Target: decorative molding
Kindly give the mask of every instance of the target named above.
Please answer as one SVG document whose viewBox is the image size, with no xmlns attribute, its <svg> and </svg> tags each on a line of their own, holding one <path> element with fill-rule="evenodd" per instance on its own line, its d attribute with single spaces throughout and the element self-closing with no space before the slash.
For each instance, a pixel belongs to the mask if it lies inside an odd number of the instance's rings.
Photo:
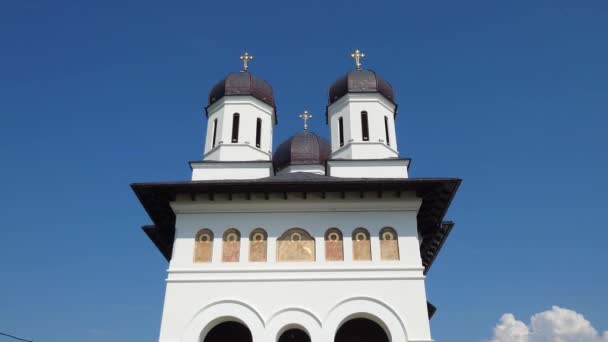
<svg viewBox="0 0 608 342">
<path fill-rule="evenodd" d="M 401 266 L 391 266 L 389 267 L 370 262 L 371 266 L 367 267 L 356 266 L 350 267 L 304 267 L 300 266 L 296 272 L 293 267 L 270 267 L 262 268 L 259 263 L 255 263 L 256 268 L 233 267 L 227 268 L 207 268 L 203 269 L 197 268 L 171 268 L 167 269 L 167 273 L 171 274 L 186 273 L 274 273 L 289 272 L 312 273 L 326 272 L 329 273 L 353 271 L 362 272 L 374 272 L 397 271 L 421 272 L 425 268 L 416 266 L 407 267 Z M 298 266 L 302 264 L 301 262 L 297 262 Z"/>
<path fill-rule="evenodd" d="M 363 200 L 357 197 L 358 200 L 351 200 L 345 203 L 332 201 L 328 199 L 306 199 L 302 198 L 298 201 L 292 201 L 288 202 L 282 201 L 261 202 L 257 201 L 239 201 L 235 200 L 221 203 L 218 199 L 212 202 L 206 201 L 202 199 L 194 201 L 172 201 L 170 205 L 175 214 L 192 213 L 224 213 L 228 212 L 233 213 L 246 213 L 253 212 L 262 213 L 315 212 L 373 212 L 418 211 L 420 207 L 422 200 L 418 198 L 414 198 L 407 200 L 393 201 L 389 200 L 372 202 Z M 306 207 L 302 207 L 300 201 L 306 201 L 308 202 Z"/>
<path fill-rule="evenodd" d="M 273 108 L 265 103 L 250 95 L 236 96 L 234 95 L 224 96 L 224 97 L 207 108 L 207 113 L 208 111 L 210 117 L 218 110 L 225 105 L 250 105 L 274 117 L 275 113 Z"/>
</svg>

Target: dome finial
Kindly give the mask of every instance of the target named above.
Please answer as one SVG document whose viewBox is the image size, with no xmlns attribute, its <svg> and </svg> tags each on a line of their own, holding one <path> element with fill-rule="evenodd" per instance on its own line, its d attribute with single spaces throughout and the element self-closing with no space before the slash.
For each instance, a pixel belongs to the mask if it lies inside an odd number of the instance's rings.
<svg viewBox="0 0 608 342">
<path fill-rule="evenodd" d="M 248 62 L 252 60 L 253 60 L 254 56 L 248 54 L 248 52 L 244 52 L 244 54 L 240 56 L 240 60 L 243 61 L 243 68 L 242 72 L 247 72 L 248 68 Z"/>
<path fill-rule="evenodd" d="M 307 112 L 309 111 L 304 111 L 304 113 L 300 114 L 299 117 L 300 118 L 304 121 L 304 130 L 307 130 L 308 127 L 307 120 L 311 119 L 313 117 L 312 115 Z"/>
<path fill-rule="evenodd" d="M 351 55 L 351 56 L 355 61 L 356 70 L 358 71 L 361 70 L 361 66 L 362 64 L 360 60 L 365 57 L 365 54 L 360 51 L 361 50 L 356 49 Z"/>
</svg>

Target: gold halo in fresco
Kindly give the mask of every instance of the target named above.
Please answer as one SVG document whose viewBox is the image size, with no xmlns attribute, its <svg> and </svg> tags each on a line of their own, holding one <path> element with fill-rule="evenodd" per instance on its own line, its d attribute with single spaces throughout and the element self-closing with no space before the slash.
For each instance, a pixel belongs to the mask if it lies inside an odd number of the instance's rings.
<svg viewBox="0 0 608 342">
<path fill-rule="evenodd" d="M 358 241 L 363 241 L 367 240 L 367 236 L 364 232 L 360 232 L 355 235 L 355 240 Z"/>
<path fill-rule="evenodd" d="M 394 236 L 393 232 L 387 231 L 382 234 L 383 241 L 384 240 L 395 240 L 395 236 Z"/>
<path fill-rule="evenodd" d="M 290 237 L 290 240 L 293 242 L 301 241 L 302 239 L 302 234 L 298 232 L 293 232 Z"/>
<path fill-rule="evenodd" d="M 328 234 L 328 240 L 332 241 L 336 241 L 340 240 L 340 235 L 336 232 L 332 232 Z"/>
<path fill-rule="evenodd" d="M 226 241 L 233 242 L 238 240 L 238 234 L 234 232 L 233 232 L 226 234 Z"/>
</svg>

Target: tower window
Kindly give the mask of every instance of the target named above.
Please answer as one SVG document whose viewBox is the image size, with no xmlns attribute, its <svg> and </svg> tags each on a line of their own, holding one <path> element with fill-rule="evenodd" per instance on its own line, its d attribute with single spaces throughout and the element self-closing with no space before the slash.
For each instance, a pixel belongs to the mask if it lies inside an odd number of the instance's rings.
<svg viewBox="0 0 608 342">
<path fill-rule="evenodd" d="M 217 125 L 217 119 L 218 118 L 214 119 L 213 133 L 212 142 L 212 148 L 214 148 L 216 144 Z"/>
<path fill-rule="evenodd" d="M 259 117 L 257 120 L 256 127 L 256 147 L 260 148 L 261 144 L 261 131 L 262 121 Z"/>
<path fill-rule="evenodd" d="M 341 148 L 344 144 L 344 134 L 343 123 L 343 119 L 341 116 L 338 121 L 339 127 L 339 138 L 340 146 Z"/>
<path fill-rule="evenodd" d="M 384 118 L 385 130 L 386 144 L 390 146 L 389 130 L 388 125 L 388 117 L 385 116 Z"/>
<path fill-rule="evenodd" d="M 239 113 L 235 113 L 233 116 L 232 129 L 232 140 L 231 138 L 232 143 L 234 143 L 238 142 L 239 127 L 239 123 L 240 117 Z"/>
<path fill-rule="evenodd" d="M 362 140 L 365 141 L 369 141 L 369 133 L 368 118 L 368 114 L 366 111 L 362 111 L 361 114 L 362 137 Z"/>
</svg>

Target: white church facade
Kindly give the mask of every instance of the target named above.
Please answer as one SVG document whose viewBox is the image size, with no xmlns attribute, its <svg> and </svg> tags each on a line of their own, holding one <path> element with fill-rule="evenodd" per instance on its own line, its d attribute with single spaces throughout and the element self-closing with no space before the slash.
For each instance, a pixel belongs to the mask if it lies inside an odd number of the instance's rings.
<svg viewBox="0 0 608 342">
<path fill-rule="evenodd" d="M 424 278 L 454 225 L 443 218 L 460 183 L 458 178 L 408 178 L 409 159 L 399 157 L 395 124 L 397 106 L 392 87 L 372 71 L 361 70 L 360 59 L 363 55 L 357 50 L 354 54 L 357 68 L 334 82 L 329 88 L 326 118 L 331 138 L 329 142 L 305 128 L 278 146 L 273 154 L 272 132 L 277 123 L 273 90 L 267 82 L 257 78 L 246 69 L 250 55 L 245 54 L 243 71 L 230 74 L 211 90 L 206 111 L 207 127 L 203 159 L 190 163 L 193 177 L 188 182 L 138 183 L 130 185 L 154 223 L 142 228 L 169 263 L 159 342 L 305 342 L 433 342 L 429 321 L 436 308 L 427 301 Z M 306 113 L 301 116 L 305 121 L 311 117 Z"/>
</svg>

